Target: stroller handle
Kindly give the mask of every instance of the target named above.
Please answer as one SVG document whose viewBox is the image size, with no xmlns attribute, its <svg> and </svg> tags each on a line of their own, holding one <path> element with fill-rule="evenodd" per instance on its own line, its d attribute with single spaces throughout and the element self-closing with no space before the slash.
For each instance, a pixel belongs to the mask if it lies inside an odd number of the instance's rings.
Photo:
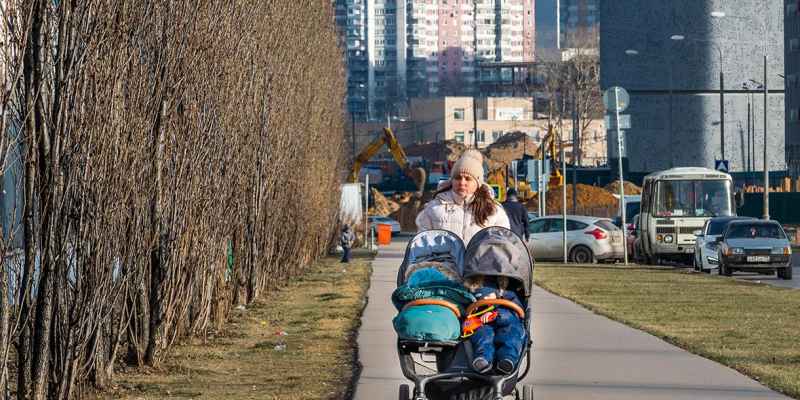
<svg viewBox="0 0 800 400">
<path fill-rule="evenodd" d="M 444 306 L 454 312 L 458 318 L 461 318 L 461 314 L 457 306 L 450 302 L 444 300 L 438 299 L 419 299 L 410 302 L 403 307 L 403 310 L 413 306 L 434 305 Z"/>
<path fill-rule="evenodd" d="M 525 318 L 525 312 L 516 304 L 511 301 L 503 299 L 485 299 L 472 303 L 466 310 L 466 314 L 471 315 L 476 308 L 485 306 L 494 305 L 506 307 L 511 309 L 517 313 L 520 318 Z"/>
</svg>

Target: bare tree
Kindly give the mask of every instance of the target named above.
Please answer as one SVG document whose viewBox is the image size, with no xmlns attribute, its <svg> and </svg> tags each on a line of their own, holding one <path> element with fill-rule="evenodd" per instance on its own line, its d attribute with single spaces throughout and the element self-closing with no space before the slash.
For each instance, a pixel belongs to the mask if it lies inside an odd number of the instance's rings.
<svg viewBox="0 0 800 400">
<path fill-rule="evenodd" d="M 0 271 L 0 396 L 37 399 L 79 397 L 88 389 L 113 386 L 114 365 L 122 348 L 127 364 L 158 369 L 170 344 L 221 326 L 233 302 L 249 303 L 326 252 L 336 228 L 340 171 L 344 164 L 344 74 L 339 53 L 330 4 L 309 2 L 282 4 L 236 1 L 212 3 L 175 0 L 153 3 L 126 2 L 10 0 L 0 3 L 3 76 L 0 167 L 3 184 L 14 189 L 3 213 L 2 249 L 11 268 Z"/>
</svg>

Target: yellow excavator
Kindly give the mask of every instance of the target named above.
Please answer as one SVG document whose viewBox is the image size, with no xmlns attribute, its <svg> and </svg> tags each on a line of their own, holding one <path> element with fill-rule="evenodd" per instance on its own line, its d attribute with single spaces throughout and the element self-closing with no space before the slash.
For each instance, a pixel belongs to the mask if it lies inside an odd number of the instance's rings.
<svg viewBox="0 0 800 400">
<path fill-rule="evenodd" d="M 388 127 L 384 127 L 382 134 L 376 138 L 363 150 L 359 154 L 354 161 L 349 170 L 347 181 L 350 183 L 354 183 L 358 182 L 359 173 L 361 169 L 380 148 L 385 144 L 405 174 L 411 178 L 418 187 L 420 192 L 424 191 L 424 187 L 426 180 L 426 173 L 424 169 L 420 168 L 412 168 L 407 161 L 407 157 L 403 150 L 397 142 L 393 133 Z"/>
<path fill-rule="evenodd" d="M 549 154 L 550 168 L 548 186 L 547 190 L 554 190 L 560 187 L 563 183 L 563 179 L 558 162 L 557 151 L 562 146 L 557 146 L 556 141 L 556 132 L 555 127 L 551 125 L 548 129 L 548 131 L 541 144 Z M 537 193 L 533 191 L 528 183 L 520 183 L 518 186 L 519 198 L 528 198 L 533 196 Z M 536 151 L 535 160 L 541 159 L 542 155 L 541 149 Z M 565 148 L 571 146 L 571 144 L 562 144 Z"/>
</svg>

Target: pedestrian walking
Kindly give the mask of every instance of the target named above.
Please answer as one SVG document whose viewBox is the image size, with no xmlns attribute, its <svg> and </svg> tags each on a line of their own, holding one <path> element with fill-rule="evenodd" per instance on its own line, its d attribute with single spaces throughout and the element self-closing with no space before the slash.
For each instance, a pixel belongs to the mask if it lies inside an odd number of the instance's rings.
<svg viewBox="0 0 800 400">
<path fill-rule="evenodd" d="M 344 251 L 344 255 L 341 262 L 346 263 L 350 263 L 350 255 L 351 247 L 355 239 L 354 235 L 349 224 L 345 224 L 340 235 L 340 244 Z"/>
<path fill-rule="evenodd" d="M 523 204 L 518 201 L 517 192 L 513 187 L 507 191 L 507 199 L 501 204 L 505 211 L 508 217 L 510 225 L 510 229 L 527 243 L 529 242 L 530 235 L 529 226 L 529 220 L 527 208 Z"/>
<path fill-rule="evenodd" d="M 417 217 L 416 222 L 419 232 L 434 229 L 442 229 L 450 231 L 459 236 L 466 246 L 475 233 L 488 226 L 501 226 L 509 229 L 509 220 L 501 205 L 493 199 L 491 187 L 483 181 L 483 156 L 476 150 L 470 149 L 453 165 L 451 181 L 445 182 L 425 208 Z"/>
</svg>

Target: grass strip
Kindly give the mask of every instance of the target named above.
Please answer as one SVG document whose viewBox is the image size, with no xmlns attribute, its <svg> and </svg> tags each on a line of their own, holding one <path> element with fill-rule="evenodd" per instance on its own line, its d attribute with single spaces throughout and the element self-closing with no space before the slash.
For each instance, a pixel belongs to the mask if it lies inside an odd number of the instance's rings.
<svg viewBox="0 0 800 400">
<path fill-rule="evenodd" d="M 200 344 L 178 344 L 170 350 L 162 371 L 152 373 L 129 371 L 118 374 L 119 388 L 112 392 L 95 395 L 94 399 L 143 399 L 180 398 L 205 399 L 349 399 L 356 359 L 355 338 L 365 304 L 374 252 L 354 251 L 351 264 L 340 264 L 340 255 L 319 260 L 300 275 L 290 278 L 286 286 L 264 295 L 264 299 L 244 310 L 233 309 L 228 325 L 211 340 Z M 278 345 L 286 345 L 286 350 L 275 350 Z M 277 335 L 278 330 L 289 335 Z"/>
<path fill-rule="evenodd" d="M 545 290 L 576 302 L 598 314 L 652 334 L 683 349 L 733 368 L 775 390 L 800 400 L 800 290 L 759 284 L 719 276 L 693 273 L 689 270 L 637 265 L 571 265 L 537 263 L 535 276 L 537 284 Z"/>
</svg>

